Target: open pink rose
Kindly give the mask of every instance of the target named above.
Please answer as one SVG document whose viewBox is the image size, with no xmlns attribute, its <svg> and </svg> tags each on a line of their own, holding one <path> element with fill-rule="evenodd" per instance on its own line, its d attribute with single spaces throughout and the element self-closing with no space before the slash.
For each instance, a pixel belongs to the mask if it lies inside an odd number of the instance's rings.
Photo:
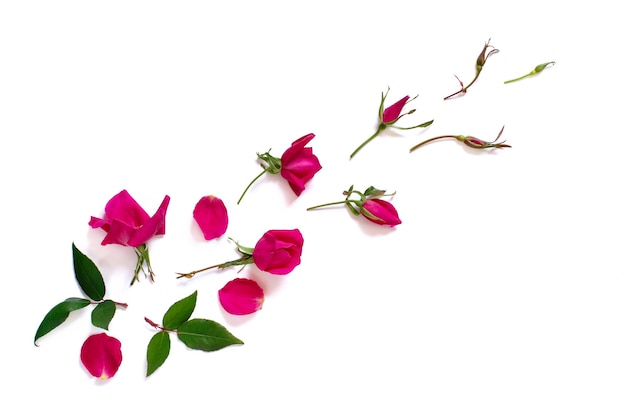
<svg viewBox="0 0 626 417">
<path fill-rule="evenodd" d="M 110 199 L 106 205 L 104 218 L 91 217 L 89 224 L 92 228 L 100 228 L 106 232 L 106 236 L 101 243 L 102 245 L 115 244 L 134 247 L 137 257 L 137 263 L 131 285 L 138 280 L 139 271 L 154 281 L 154 276 L 146 242 L 154 236 L 165 234 L 165 219 L 170 197 L 166 195 L 155 213 L 151 218 L 147 213 L 130 195 L 126 190 L 122 191 Z M 144 269 L 144 264 L 148 268 L 148 273 Z"/>
<path fill-rule="evenodd" d="M 291 147 L 284 152 L 281 158 L 281 168 L 280 172 L 281 176 L 287 180 L 291 188 L 298 197 L 305 188 L 305 184 L 312 179 L 317 172 L 322 168 L 317 157 L 313 153 L 312 148 L 306 146 L 315 136 L 312 132 L 293 142 Z"/>
<path fill-rule="evenodd" d="M 386 225 L 392 227 L 402 223 L 394 206 L 390 202 L 376 198 L 372 198 L 364 201 L 361 208 L 361 213 L 367 220 L 380 225 Z"/>
<path fill-rule="evenodd" d="M 318 159 L 313 153 L 312 148 L 306 146 L 315 136 L 312 132 L 293 142 L 291 146 L 284 152 L 280 159 L 271 155 L 269 151 L 262 154 L 257 153 L 258 158 L 264 162 L 260 164 L 264 170 L 252 180 L 244 190 L 236 204 L 239 204 L 252 184 L 266 173 L 273 174 L 280 174 L 286 180 L 293 191 L 298 196 L 302 193 L 305 188 L 305 184 L 311 180 L 317 172 L 323 169 Z"/>
<path fill-rule="evenodd" d="M 116 338 L 109 336 L 105 333 L 100 333 L 89 336 L 82 345 L 80 356 L 82 363 L 92 376 L 102 379 L 107 379 L 113 377 L 119 369 L 122 361 L 121 342 Z"/>
<path fill-rule="evenodd" d="M 107 233 L 101 245 L 114 244 L 136 247 L 143 245 L 153 236 L 165 234 L 165 218 L 170 199 L 170 197 L 166 195 L 156 213 L 151 217 L 147 213 L 132 197 L 126 190 L 122 191 L 110 199 L 106 205 L 104 218 L 91 217 L 89 224 L 92 228 L 101 228 Z"/>
<path fill-rule="evenodd" d="M 271 230 L 265 233 L 256 244 L 252 253 L 252 257 L 255 264 L 260 270 L 279 275 L 287 274 L 300 264 L 303 244 L 303 237 L 301 233 L 297 228 L 292 230 Z"/>
<path fill-rule="evenodd" d="M 218 291 L 219 300 L 224 310 L 233 315 L 245 315 L 253 313 L 261 309 L 264 301 L 264 292 L 257 282 L 253 280 L 245 278 L 237 278 L 227 283 L 223 288 Z"/>
<path fill-rule="evenodd" d="M 228 217 L 227 210 L 222 200 L 214 196 L 210 195 L 201 198 L 196 205 L 193 212 L 193 217 L 200 228 L 206 240 L 210 240 L 221 236 L 226 232 L 228 224 Z"/>
</svg>

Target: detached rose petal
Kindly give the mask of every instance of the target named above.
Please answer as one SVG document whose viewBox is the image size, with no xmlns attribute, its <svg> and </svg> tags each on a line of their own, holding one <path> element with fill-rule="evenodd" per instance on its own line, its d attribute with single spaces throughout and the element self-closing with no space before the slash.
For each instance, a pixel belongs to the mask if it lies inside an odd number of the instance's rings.
<svg viewBox="0 0 626 417">
<path fill-rule="evenodd" d="M 245 315 L 253 313 L 261 309 L 264 301 L 264 290 L 253 280 L 245 278 L 236 278 L 226 284 L 223 288 L 218 291 L 219 300 L 224 310 L 233 315 Z"/>
<path fill-rule="evenodd" d="M 255 264 L 260 270 L 279 275 L 284 275 L 290 272 L 300 264 L 303 244 L 303 237 L 301 233 L 297 228 L 292 230 L 271 230 L 265 233 L 257 243 L 253 251 L 252 256 Z"/>
<path fill-rule="evenodd" d="M 228 224 L 228 217 L 227 210 L 222 200 L 214 196 L 210 195 L 201 198 L 196 205 L 193 212 L 193 217 L 200 228 L 206 240 L 210 240 L 221 236 L 226 232 Z"/>
<path fill-rule="evenodd" d="M 365 201 L 362 206 L 361 213 L 367 220 L 380 225 L 386 225 L 392 227 L 402 223 L 394 206 L 387 201 L 381 199 L 373 198 Z"/>
<path fill-rule="evenodd" d="M 90 374 L 101 379 L 107 379 L 113 377 L 119 369 L 122 361 L 121 342 L 116 338 L 109 336 L 105 333 L 100 333 L 89 336 L 82 345 L 80 357 L 83 364 Z"/>
</svg>

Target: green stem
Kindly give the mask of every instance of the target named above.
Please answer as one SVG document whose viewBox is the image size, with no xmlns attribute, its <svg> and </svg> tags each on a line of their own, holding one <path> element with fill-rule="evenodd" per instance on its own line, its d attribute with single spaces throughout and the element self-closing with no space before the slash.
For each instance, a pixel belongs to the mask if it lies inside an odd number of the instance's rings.
<svg viewBox="0 0 626 417">
<path fill-rule="evenodd" d="M 217 268 L 221 269 L 226 268 L 231 266 L 244 265 L 250 264 L 254 262 L 252 255 L 244 254 L 241 258 L 234 260 L 214 265 L 200 269 L 187 273 L 178 273 L 177 279 L 184 278 L 193 278 L 196 274 Z"/>
<path fill-rule="evenodd" d="M 444 98 L 444 100 L 446 100 L 455 96 L 462 93 L 466 93 L 469 88 L 470 87 L 475 83 L 478 78 L 481 71 L 477 71 L 477 72 L 474 78 L 468 85 L 463 87 L 458 91 Z"/>
<path fill-rule="evenodd" d="M 355 150 L 353 152 L 350 156 L 351 160 L 360 150 L 377 136 L 380 132 L 386 128 L 386 124 L 380 123 L 375 133 L 365 141 Z"/>
<path fill-rule="evenodd" d="M 267 171 L 266 167 L 264 170 L 251 181 L 245 189 L 244 191 L 237 202 L 237 205 L 239 205 L 244 196 L 253 183 L 258 180 L 261 176 L 267 172 Z"/>
<path fill-rule="evenodd" d="M 139 273 L 142 272 L 144 277 L 148 277 L 153 283 L 155 274 L 152 269 L 150 261 L 149 252 L 146 244 L 145 243 L 135 248 L 135 251 L 137 255 L 137 263 L 134 271 L 134 275 L 130 285 L 132 286 L 135 282 L 139 280 Z M 144 264 L 147 269 L 147 274 L 144 268 Z"/>
<path fill-rule="evenodd" d="M 444 136 L 439 136 L 428 139 L 414 146 L 410 149 L 410 152 L 412 152 L 423 145 L 424 145 L 435 140 L 441 139 L 444 138 L 454 138 L 454 136 L 448 135 L 442 135 Z"/>
<path fill-rule="evenodd" d="M 505 81 L 504 84 L 506 84 L 518 81 L 528 77 L 532 75 L 533 75 L 532 71 L 531 73 L 525 75 L 517 78 Z"/>
<path fill-rule="evenodd" d="M 344 204 L 350 203 L 354 203 L 356 204 L 361 203 L 361 200 L 351 200 L 347 199 L 345 200 L 322 204 L 310 207 L 306 209 L 308 211 L 316 209 L 333 205 Z"/>
</svg>

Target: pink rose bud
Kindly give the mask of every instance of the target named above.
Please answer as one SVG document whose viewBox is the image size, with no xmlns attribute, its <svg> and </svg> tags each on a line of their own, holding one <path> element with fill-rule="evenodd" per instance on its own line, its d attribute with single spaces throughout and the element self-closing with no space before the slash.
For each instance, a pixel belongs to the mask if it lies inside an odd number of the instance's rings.
<svg viewBox="0 0 626 417">
<path fill-rule="evenodd" d="M 237 278 L 227 283 L 223 288 L 218 291 L 219 300 L 224 310 L 233 315 L 245 315 L 253 313 L 261 309 L 264 301 L 264 290 L 253 280 L 245 278 Z"/>
<path fill-rule="evenodd" d="M 406 96 L 395 103 L 386 108 L 383 112 L 381 120 L 382 124 L 388 124 L 392 123 L 398 119 L 405 105 L 409 101 L 410 97 Z"/>
<path fill-rule="evenodd" d="M 92 228 L 101 228 L 107 233 L 101 245 L 116 244 L 127 246 L 138 247 L 145 243 L 152 237 L 165 234 L 165 218 L 170 199 L 170 196 L 165 196 L 160 206 L 151 218 L 146 212 L 130 195 L 125 189 L 109 200 L 105 207 L 105 213 L 104 218 L 91 217 L 89 224 Z"/>
<path fill-rule="evenodd" d="M 210 195 L 201 198 L 196 205 L 193 212 L 193 217 L 200 228 L 206 240 L 210 240 L 221 236 L 226 232 L 228 224 L 228 217 L 227 210 L 222 200 L 214 196 Z"/>
<path fill-rule="evenodd" d="M 293 142 L 290 148 L 285 151 L 281 157 L 281 168 L 280 173 L 283 178 L 287 180 L 289 185 L 298 197 L 305 189 L 305 184 L 313 178 L 316 173 L 322 169 L 318 159 L 313 153 L 312 148 L 306 146 L 315 136 L 312 132 Z"/>
<path fill-rule="evenodd" d="M 260 270 L 279 275 L 283 275 L 287 274 L 300 264 L 303 244 L 303 237 L 301 233 L 297 228 L 293 230 L 271 230 L 265 233 L 257 243 L 253 249 L 252 256 L 255 264 Z"/>
<path fill-rule="evenodd" d="M 80 357 L 83 364 L 90 374 L 97 378 L 106 379 L 113 377 L 120 367 L 122 360 L 121 343 L 119 340 L 104 333 L 100 333 L 89 336 L 82 345 Z"/>
<path fill-rule="evenodd" d="M 361 208 L 361 214 L 367 219 L 374 223 L 381 225 L 385 225 L 393 227 L 402 223 L 394 206 L 387 201 L 376 198 L 366 199 Z"/>
</svg>

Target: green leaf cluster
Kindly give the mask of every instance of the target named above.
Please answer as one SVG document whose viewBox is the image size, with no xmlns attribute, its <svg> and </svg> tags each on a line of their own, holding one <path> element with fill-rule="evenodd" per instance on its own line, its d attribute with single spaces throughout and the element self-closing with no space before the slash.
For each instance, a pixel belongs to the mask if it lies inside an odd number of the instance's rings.
<svg viewBox="0 0 626 417">
<path fill-rule="evenodd" d="M 43 336 L 47 334 L 65 322 L 71 312 L 81 309 L 93 304 L 95 307 L 92 312 L 91 319 L 94 326 L 107 330 L 110 323 L 115 313 L 117 307 L 116 303 L 111 300 L 105 300 L 106 289 L 104 281 L 101 273 L 93 261 L 84 254 L 73 243 L 72 245 L 74 270 L 76 279 L 82 291 L 89 298 L 69 298 L 61 302 L 52 308 L 46 315 L 40 324 L 36 332 L 34 339 L 34 344 L 37 345 L 37 341 Z"/>
<path fill-rule="evenodd" d="M 171 346 L 170 333 L 176 333 L 179 340 L 185 344 L 190 349 L 206 351 L 215 351 L 236 344 L 244 344 L 241 340 L 234 336 L 222 325 L 214 321 L 206 319 L 190 319 L 197 303 L 197 290 L 192 294 L 172 304 L 164 315 L 161 329 L 151 338 L 147 348 L 147 371 L 146 376 L 150 376 L 165 362 L 169 355 Z"/>
</svg>

